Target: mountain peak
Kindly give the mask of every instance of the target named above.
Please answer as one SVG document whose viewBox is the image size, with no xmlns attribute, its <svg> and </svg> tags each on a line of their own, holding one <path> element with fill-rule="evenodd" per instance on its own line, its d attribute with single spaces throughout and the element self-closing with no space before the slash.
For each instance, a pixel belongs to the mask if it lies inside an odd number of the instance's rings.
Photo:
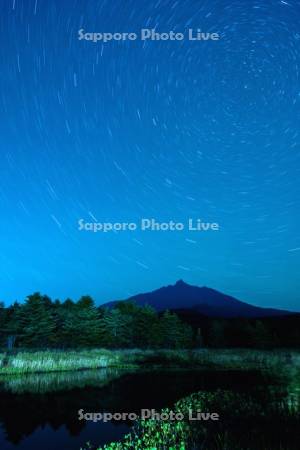
<svg viewBox="0 0 300 450">
<path fill-rule="evenodd" d="M 175 286 L 186 286 L 189 284 L 185 283 L 182 279 L 180 279 L 176 281 Z"/>
<path fill-rule="evenodd" d="M 170 310 L 189 309 L 195 313 L 200 313 L 207 316 L 216 317 L 262 317 L 288 314 L 287 311 L 276 310 L 261 308 L 241 301 L 231 296 L 204 286 L 200 287 L 191 285 L 180 279 L 175 284 L 162 287 L 153 291 L 133 296 L 127 299 L 141 305 L 149 305 L 158 311 Z M 113 302 L 106 305 L 112 306 Z"/>
</svg>

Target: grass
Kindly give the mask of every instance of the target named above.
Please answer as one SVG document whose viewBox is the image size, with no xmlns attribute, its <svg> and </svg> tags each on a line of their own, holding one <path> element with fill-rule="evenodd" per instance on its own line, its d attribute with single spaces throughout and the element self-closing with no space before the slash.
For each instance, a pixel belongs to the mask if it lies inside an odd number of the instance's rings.
<svg viewBox="0 0 300 450">
<path fill-rule="evenodd" d="M 123 440 L 105 445 L 97 450 L 139 450 L 143 449 L 162 450 L 180 450 L 193 449 L 216 450 L 270 450 L 297 449 L 297 430 L 300 424 L 300 416 L 298 406 L 283 399 L 278 399 L 270 392 L 264 392 L 262 397 L 253 397 L 224 390 L 219 390 L 215 392 L 197 392 L 177 402 L 172 409 L 175 413 L 181 413 L 184 417 L 183 421 L 163 420 L 138 420 L 129 434 L 125 436 Z M 199 411 L 205 412 L 218 412 L 221 421 L 211 422 L 189 421 L 189 411 Z M 163 413 L 169 414 L 171 409 L 162 409 Z"/>
<path fill-rule="evenodd" d="M 150 367 L 219 368 L 234 369 L 249 368 L 269 368 L 281 370 L 285 366 L 300 367 L 300 353 L 295 351 L 261 351 L 242 349 L 231 349 L 169 350 L 122 350 L 91 349 L 67 351 L 57 350 L 35 351 L 21 351 L 15 354 L 8 355 L 0 353 L 0 375 L 69 371 L 115 367 L 119 368 Z"/>
<path fill-rule="evenodd" d="M 20 352 L 15 355 L 9 355 L 6 359 L 5 364 L 1 364 L 4 360 L 4 355 L 0 355 L 0 374 L 22 374 L 31 373 L 54 372 L 104 368 L 111 367 L 115 367 L 121 364 L 119 352 L 113 352 L 103 349 L 95 349 L 93 350 L 63 351 L 59 351 L 49 350 L 51 351 Z"/>
<path fill-rule="evenodd" d="M 285 370 L 294 372 L 298 375 L 293 378 L 292 395 L 282 399 L 275 398 L 267 386 L 262 390 L 263 396 L 258 398 L 230 391 L 198 392 L 177 402 L 171 410 L 188 415 L 188 410 L 208 412 L 217 412 L 222 419 L 218 422 L 206 422 L 174 421 L 138 420 L 130 433 L 122 441 L 109 444 L 97 450 L 185 450 L 189 449 L 216 450 L 281 450 L 297 450 L 293 443 L 298 441 L 295 432 L 300 426 L 299 411 L 299 391 L 300 352 L 283 350 L 267 351 L 240 349 L 159 350 L 131 350 L 84 349 L 70 351 L 56 350 L 34 351 L 22 351 L 9 355 L 0 352 L 0 381 L 11 391 L 17 393 L 24 392 L 24 378 L 27 378 L 27 391 L 46 392 L 52 382 L 62 383 L 66 387 L 70 385 L 70 376 L 80 370 L 106 368 L 104 372 L 95 370 L 95 385 L 104 385 L 116 376 L 112 368 L 171 368 L 245 370 L 269 370 L 274 374 L 281 375 Z M 87 380 L 77 379 L 78 386 L 90 382 L 91 373 L 86 373 Z M 161 411 L 168 413 L 170 410 L 166 409 Z"/>
</svg>

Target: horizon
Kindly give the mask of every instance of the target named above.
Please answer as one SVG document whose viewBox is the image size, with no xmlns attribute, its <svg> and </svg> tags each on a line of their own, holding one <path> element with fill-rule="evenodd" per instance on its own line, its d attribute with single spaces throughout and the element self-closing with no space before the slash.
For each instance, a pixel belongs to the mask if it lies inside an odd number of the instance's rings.
<svg viewBox="0 0 300 450">
<path fill-rule="evenodd" d="M 300 183 L 300 0 L 1 0 L 0 99 L 0 450 L 111 449 L 241 449 L 297 450 L 300 396 Z"/>
<path fill-rule="evenodd" d="M 164 288 L 175 287 L 180 284 L 185 285 L 189 287 L 195 287 L 201 289 L 205 288 L 233 298 L 243 303 L 262 308 L 271 309 L 276 309 L 294 313 L 300 313 L 300 310 L 289 310 L 283 307 L 268 306 L 264 307 L 253 303 L 250 301 L 246 301 L 229 294 L 230 293 L 220 291 L 210 286 L 190 284 L 183 279 L 177 279 L 174 283 L 168 284 L 163 285 L 147 291 L 136 292 L 136 293 L 131 295 L 126 298 L 122 298 L 100 301 L 98 300 L 88 293 L 83 294 L 76 298 L 67 297 L 65 298 L 53 297 L 44 292 L 35 291 L 29 294 L 22 300 L 16 300 L 7 305 L 4 301 L 5 308 L 12 305 L 16 302 L 20 304 L 23 304 L 29 296 L 38 293 L 42 295 L 49 297 L 53 301 L 58 300 L 63 303 L 64 301 L 69 300 L 76 302 L 81 298 L 85 296 L 88 296 L 92 298 L 96 306 L 100 307 L 107 304 L 116 302 L 129 301 L 136 296 L 148 294 Z M 0 298 L 0 302 L 2 301 Z"/>
<path fill-rule="evenodd" d="M 298 180 L 300 163 L 298 120 L 300 113 L 299 72 L 299 27 L 297 16 L 300 2 L 254 1 L 240 0 L 230 9 L 226 0 L 205 2 L 185 1 L 183 6 L 172 0 L 154 1 L 137 0 L 94 3 L 54 0 L 50 3 L 21 0 L 2 4 L 2 35 L 7 36 L 0 60 L 2 94 L 0 98 L 1 138 L 2 144 L 0 202 L 2 216 L 0 224 L 0 298 L 8 304 L 35 291 L 46 292 L 53 298 L 78 298 L 86 291 L 99 302 L 115 298 L 125 298 L 184 278 L 191 284 L 203 284 L 257 306 L 296 310 L 300 309 L 300 244 L 299 239 L 300 217 Z M 186 33 L 184 40 L 135 40 L 96 42 L 78 38 L 78 32 L 138 32 L 143 28 Z M 204 33 L 218 33 L 220 40 L 191 41 L 187 37 L 187 29 L 199 29 Z"/>
</svg>

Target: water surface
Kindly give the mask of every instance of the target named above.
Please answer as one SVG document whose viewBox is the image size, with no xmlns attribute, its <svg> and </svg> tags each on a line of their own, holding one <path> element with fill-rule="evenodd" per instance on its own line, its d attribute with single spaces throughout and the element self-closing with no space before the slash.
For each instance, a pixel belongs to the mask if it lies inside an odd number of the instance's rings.
<svg viewBox="0 0 300 450">
<path fill-rule="evenodd" d="M 0 379 L 0 450 L 48 450 L 53 449 L 78 450 L 88 442 L 100 445 L 119 439 L 130 430 L 132 423 L 124 422 L 93 423 L 78 420 L 78 410 L 83 409 L 90 412 L 134 412 L 138 415 L 141 409 L 160 409 L 172 405 L 181 398 L 199 390 L 210 391 L 221 388 L 237 391 L 255 391 L 269 382 L 264 375 L 257 372 L 229 371 L 159 370 L 154 371 L 146 370 L 134 371 L 103 369 L 99 370 L 43 374 L 34 374 L 10 377 Z"/>
</svg>

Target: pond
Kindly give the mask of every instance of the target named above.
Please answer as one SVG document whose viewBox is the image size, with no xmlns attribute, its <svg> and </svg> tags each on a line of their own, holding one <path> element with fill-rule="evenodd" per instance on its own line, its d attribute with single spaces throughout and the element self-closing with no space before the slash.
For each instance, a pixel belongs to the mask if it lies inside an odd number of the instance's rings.
<svg viewBox="0 0 300 450">
<path fill-rule="evenodd" d="M 99 370 L 15 376 L 0 379 L 0 450 L 51 450 L 55 449 L 78 450 L 89 442 L 93 445 L 102 445 L 121 438 L 129 431 L 133 423 L 129 421 L 94 422 L 79 420 L 79 410 L 83 409 L 86 412 L 134 413 L 139 414 L 142 409 L 160 409 L 172 405 L 179 399 L 196 391 L 213 391 L 217 389 L 224 389 L 243 392 L 248 391 L 256 392 L 258 388 L 270 383 L 266 376 L 255 371 L 209 371 L 173 369 L 169 370 L 143 370 L 133 371 L 114 369 L 103 369 Z"/>
</svg>

